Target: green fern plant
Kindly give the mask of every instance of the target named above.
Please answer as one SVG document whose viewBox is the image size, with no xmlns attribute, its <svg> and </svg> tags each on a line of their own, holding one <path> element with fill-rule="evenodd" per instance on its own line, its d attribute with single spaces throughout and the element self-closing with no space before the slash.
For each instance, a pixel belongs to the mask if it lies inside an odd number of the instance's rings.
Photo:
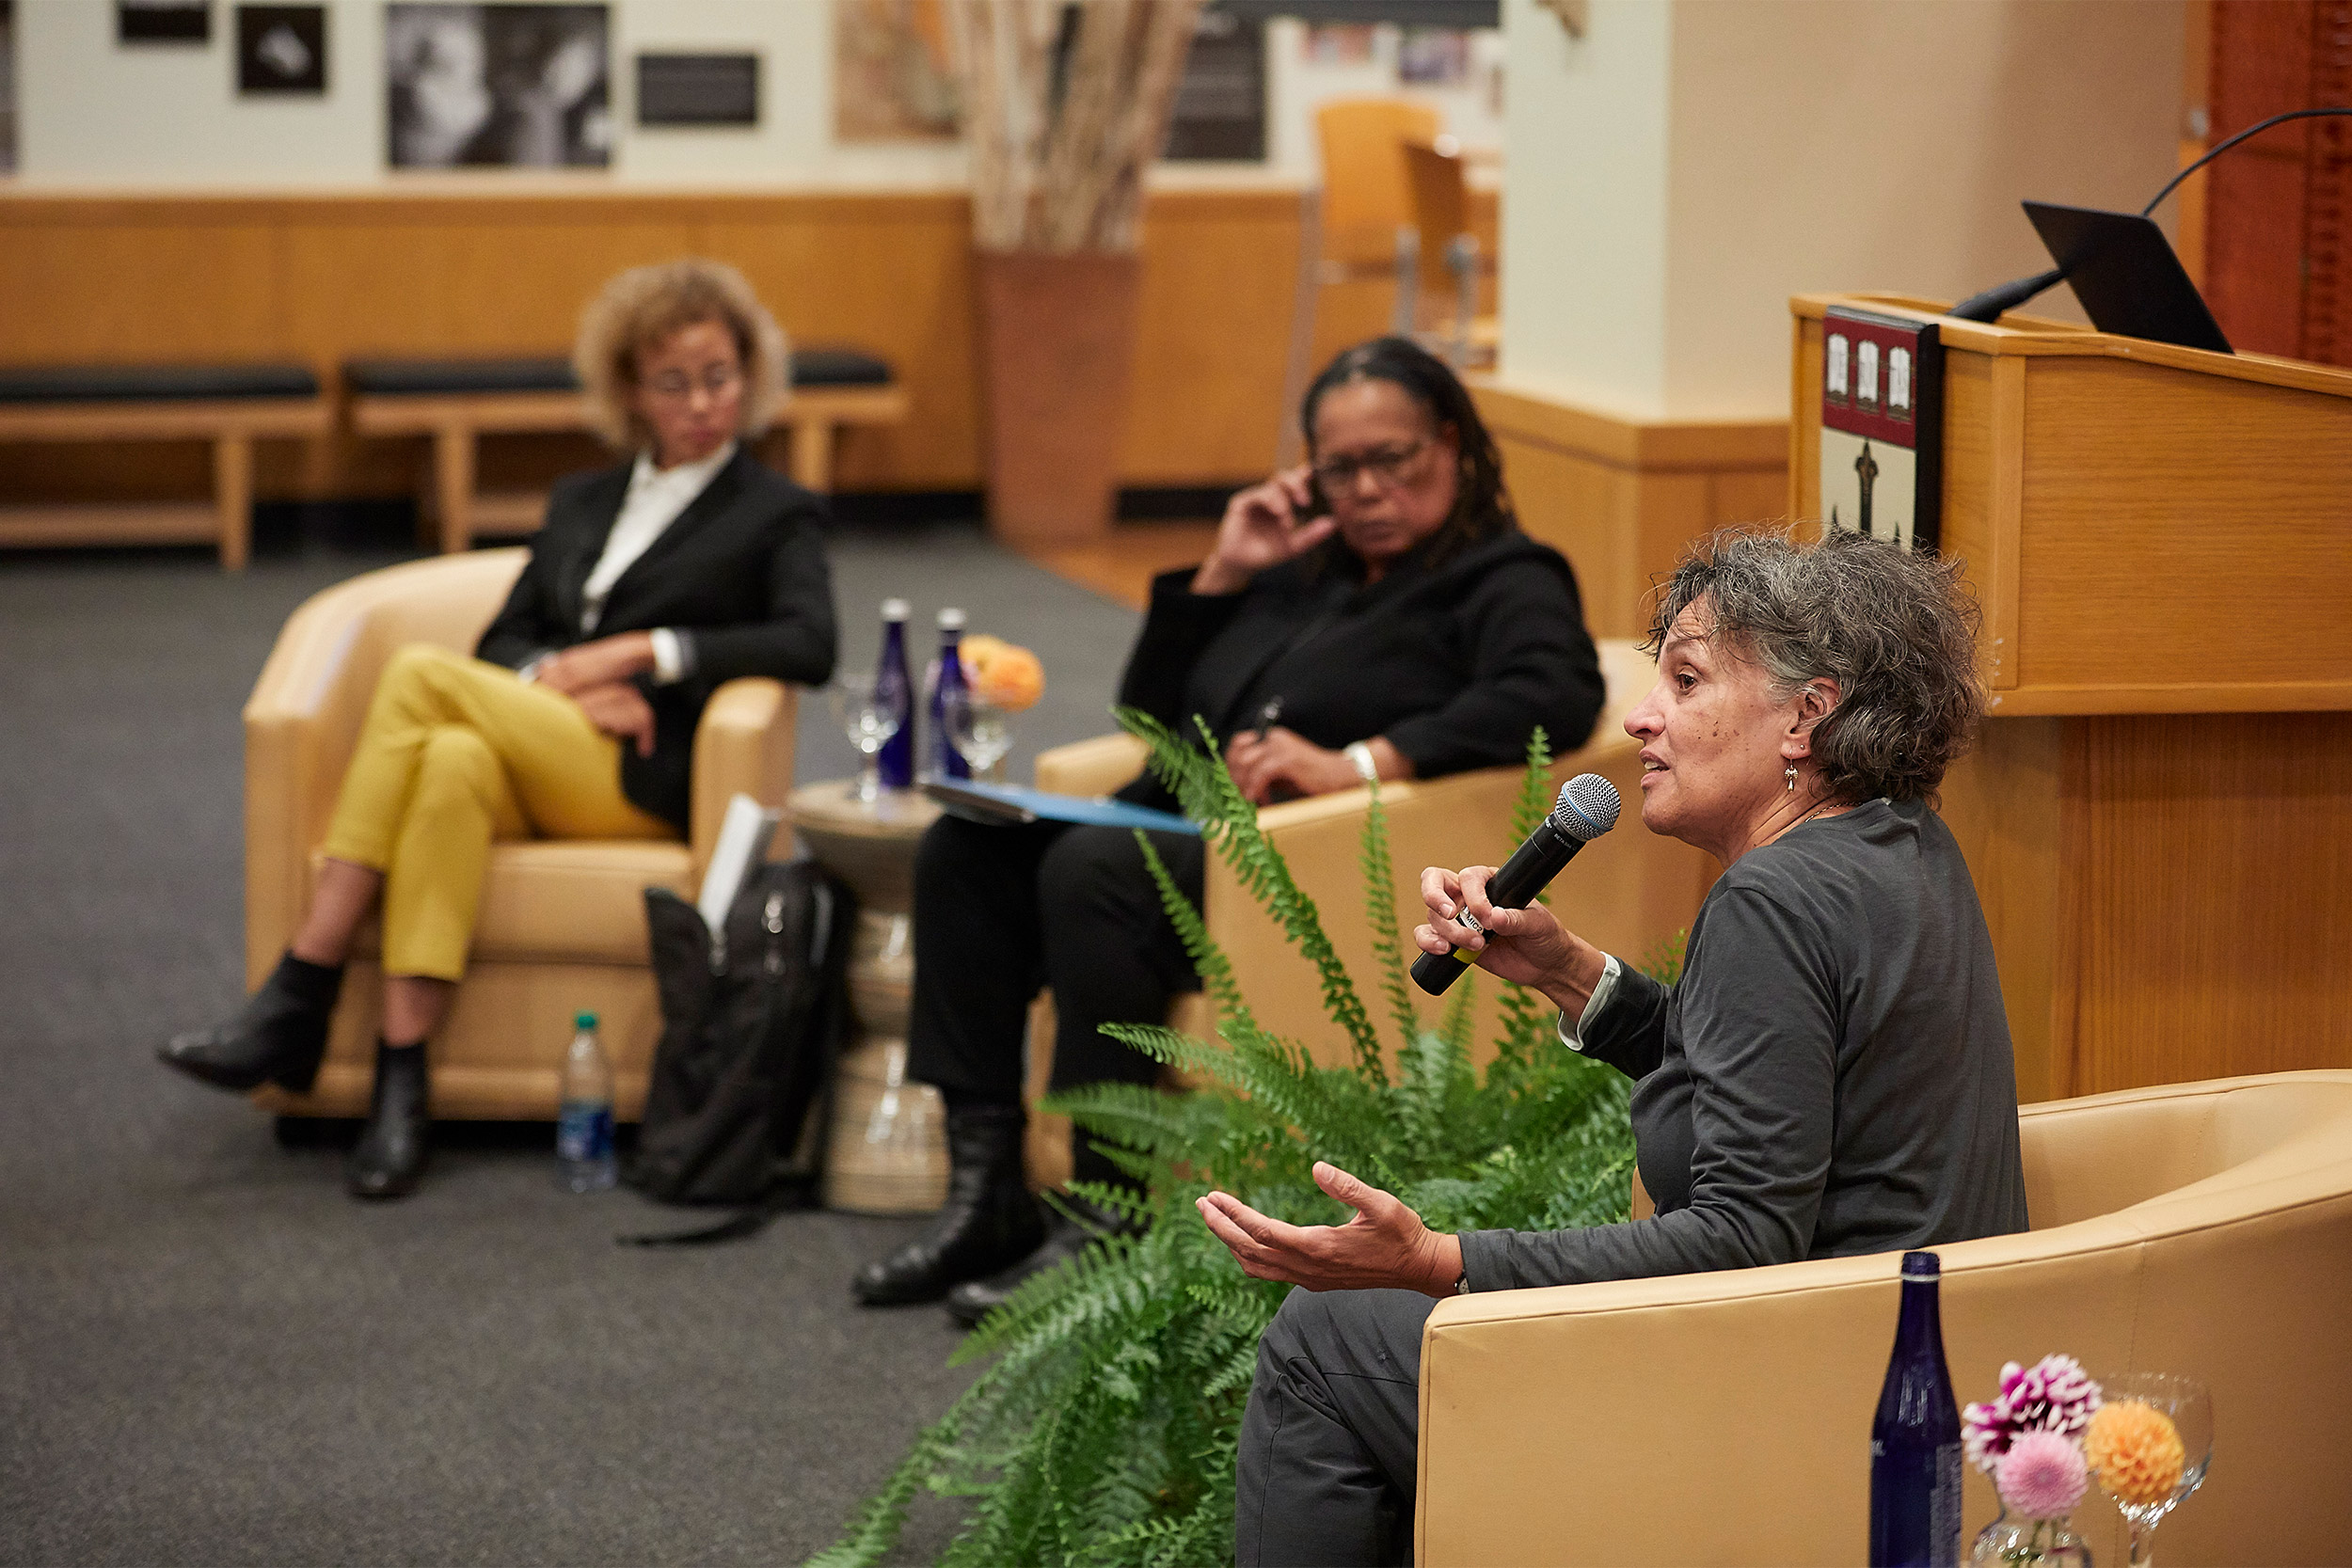
<svg viewBox="0 0 2352 1568">
<path fill-rule="evenodd" d="M 1624 1079 L 1558 1045 L 1549 1007 L 1515 986 L 1504 990 L 1499 1041 L 1482 1085 L 1472 1068 L 1470 975 L 1434 1029 L 1423 1026 L 1409 999 L 1386 826 L 1375 785 L 1359 854 L 1375 929 L 1380 998 L 1395 1040 L 1385 1042 L 1318 918 L 1215 752 L 1194 748 L 1145 715 L 1122 710 L 1120 722 L 1152 744 L 1152 763 L 1240 880 L 1316 969 L 1329 1019 L 1350 1046 L 1347 1068 L 1317 1067 L 1304 1045 L 1263 1030 L 1194 908 L 1138 833 L 1163 902 L 1217 1006 L 1219 1044 L 1145 1025 L 1107 1030 L 1135 1048 L 1211 1080 L 1206 1091 L 1178 1097 L 1125 1084 L 1090 1086 L 1052 1100 L 1151 1194 L 1081 1183 L 1073 1192 L 1147 1223 L 1142 1234 L 1097 1242 L 1069 1266 L 1031 1278 L 960 1346 L 953 1361 L 990 1363 L 946 1416 L 927 1431 L 839 1543 L 812 1560 L 821 1568 L 874 1564 L 896 1544 L 910 1503 L 921 1490 L 975 1499 L 943 1564 L 1055 1563 L 1188 1565 L 1231 1560 L 1236 1438 L 1260 1338 L 1288 1287 L 1248 1279 L 1191 1208 L 1214 1185 L 1293 1224 L 1338 1223 L 1346 1213 L 1311 1182 L 1311 1163 L 1325 1158 L 1396 1194 L 1438 1229 L 1587 1227 L 1627 1217 L 1632 1153 Z M 1532 736 L 1514 825 L 1523 837 L 1550 807 L 1546 737 Z M 1645 964 L 1671 980 L 1680 956 L 1670 946 Z"/>
</svg>

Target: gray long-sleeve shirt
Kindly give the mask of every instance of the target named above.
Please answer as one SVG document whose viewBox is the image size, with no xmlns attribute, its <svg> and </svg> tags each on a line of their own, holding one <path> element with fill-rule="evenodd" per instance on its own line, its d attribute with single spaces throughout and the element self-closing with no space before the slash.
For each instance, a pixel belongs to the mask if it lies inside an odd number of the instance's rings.
<svg viewBox="0 0 2352 1568">
<path fill-rule="evenodd" d="M 1553 1232 L 1476 1231 L 1461 1237 L 1470 1288 L 1482 1291 L 1706 1271 L 1917 1247 L 2026 1228 L 2012 1053 L 1988 930 L 1964 862 L 1949 831 L 1924 803 L 1880 800 L 1796 828 L 1726 869 L 1692 924 L 1682 980 L 1670 989 L 1629 970 L 1582 1033 L 1583 1050 L 1637 1080 L 1630 1110 L 1642 1179 L 1658 1212 L 1629 1224 Z"/>
</svg>

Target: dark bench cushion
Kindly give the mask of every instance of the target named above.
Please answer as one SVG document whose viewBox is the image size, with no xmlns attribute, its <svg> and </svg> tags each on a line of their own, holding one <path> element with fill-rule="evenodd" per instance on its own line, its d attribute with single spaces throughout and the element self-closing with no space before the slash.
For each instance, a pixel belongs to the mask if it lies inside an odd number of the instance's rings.
<svg viewBox="0 0 2352 1568">
<path fill-rule="evenodd" d="M 792 353 L 792 384 L 797 388 L 867 386 L 886 386 L 895 379 L 888 361 L 856 350 L 844 348 L 803 348 Z"/>
<path fill-rule="evenodd" d="M 373 359 L 347 361 L 343 367 L 346 385 L 354 394 L 374 396 L 462 395 L 579 390 L 569 360 L 557 356 L 485 359 Z M 798 388 L 889 385 L 893 378 L 889 364 L 879 357 L 848 348 L 797 349 L 792 356 L 792 382 Z"/>
<path fill-rule="evenodd" d="M 348 390 L 357 395 L 395 396 L 577 391 L 580 388 L 568 359 L 559 356 L 485 359 L 372 359 L 345 361 L 343 372 Z"/>
<path fill-rule="evenodd" d="M 295 365 L 78 366 L 0 368 L 0 404 L 50 404 L 171 401 L 201 401 L 315 396 L 320 388 L 310 370 Z"/>
</svg>

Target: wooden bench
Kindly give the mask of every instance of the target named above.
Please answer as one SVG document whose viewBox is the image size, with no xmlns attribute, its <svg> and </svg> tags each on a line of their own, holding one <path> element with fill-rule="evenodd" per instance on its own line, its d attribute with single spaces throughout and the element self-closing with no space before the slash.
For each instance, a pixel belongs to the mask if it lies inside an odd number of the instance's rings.
<svg viewBox="0 0 2352 1568">
<path fill-rule="evenodd" d="M 467 549 L 476 533 L 510 535 L 532 531 L 542 519 L 546 497 L 535 493 L 483 493 L 476 486 L 478 440 L 485 435 L 590 430 L 578 380 L 566 358 L 545 356 L 493 359 L 373 359 L 347 361 L 342 369 L 354 430 L 362 436 L 425 436 L 433 440 L 433 499 L 437 508 L 439 546 L 445 553 Z M 792 355 L 792 394 L 778 420 L 789 430 L 788 468 L 793 481 L 819 494 L 831 490 L 834 433 L 846 425 L 891 425 L 905 420 L 909 400 L 885 361 L 850 349 L 801 349 Z"/>
<path fill-rule="evenodd" d="M 213 445 L 213 502 L 33 504 L 0 504 L 0 544 L 22 546 L 217 542 L 221 565 L 233 572 L 246 566 L 250 547 L 253 443 L 257 438 L 315 436 L 331 429 L 330 411 L 310 369 L 289 365 L 52 367 L 0 369 L 0 443 L 87 442 L 115 440 L 192 440 Z"/>
</svg>

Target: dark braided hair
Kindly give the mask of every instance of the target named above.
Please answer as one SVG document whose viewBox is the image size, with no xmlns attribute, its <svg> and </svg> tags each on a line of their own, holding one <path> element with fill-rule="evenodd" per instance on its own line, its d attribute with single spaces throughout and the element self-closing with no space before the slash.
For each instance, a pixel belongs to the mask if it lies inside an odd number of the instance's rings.
<svg viewBox="0 0 2352 1568">
<path fill-rule="evenodd" d="M 1377 380 L 1394 385 L 1428 415 L 1439 434 L 1451 430 L 1458 451 L 1455 496 L 1452 511 L 1433 538 L 1428 561 L 1434 565 L 1468 546 L 1517 527 L 1516 515 L 1503 484 L 1501 455 L 1467 388 L 1444 362 L 1407 339 L 1387 335 L 1343 351 L 1319 374 L 1305 393 L 1299 417 L 1311 462 L 1314 455 L 1314 420 L 1321 402 L 1327 393 L 1351 383 Z"/>
</svg>

